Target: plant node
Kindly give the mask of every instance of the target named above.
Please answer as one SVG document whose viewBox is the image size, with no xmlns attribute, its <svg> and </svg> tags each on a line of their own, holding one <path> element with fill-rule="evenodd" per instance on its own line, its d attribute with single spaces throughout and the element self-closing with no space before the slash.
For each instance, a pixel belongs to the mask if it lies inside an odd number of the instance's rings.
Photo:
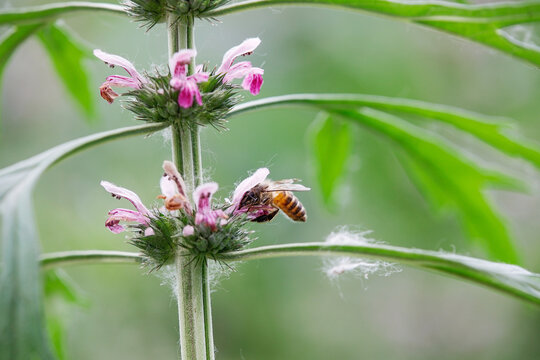
<svg viewBox="0 0 540 360">
<path fill-rule="evenodd" d="M 226 222 L 218 222 L 214 229 L 203 223 L 197 224 L 194 216 L 181 209 L 175 214 L 167 212 L 166 214 L 154 208 L 147 224 L 132 225 L 133 235 L 129 243 L 139 248 L 144 258 L 142 263 L 153 271 L 159 269 L 164 265 L 172 263 L 177 252 L 182 249 L 186 250 L 186 256 L 192 257 L 194 261 L 203 261 L 207 258 L 215 259 L 221 253 L 242 249 L 253 240 L 248 236 L 253 232 L 245 229 L 245 225 L 249 220 L 245 217 L 236 217 Z M 186 232 L 187 227 L 190 231 Z"/>
<path fill-rule="evenodd" d="M 201 126 L 212 126 L 217 129 L 225 129 L 226 116 L 233 106 L 239 103 L 241 98 L 237 91 L 239 87 L 229 83 L 223 83 L 223 75 L 211 74 L 207 81 L 199 84 L 202 100 L 202 105 L 194 105 L 188 108 L 181 107 L 178 102 L 179 92 L 170 86 L 171 74 L 162 75 L 158 71 L 156 76 L 145 75 L 148 81 L 139 88 L 124 94 L 131 98 L 127 101 L 126 108 L 135 114 L 135 119 L 147 122 L 162 122 L 175 123 L 182 128 L 192 128 L 196 125 Z"/>
<path fill-rule="evenodd" d="M 230 0 L 132 0 L 124 2 L 127 13 L 135 18 L 137 22 L 140 22 L 149 30 L 158 23 L 165 22 L 166 14 L 173 14 L 177 17 L 177 21 L 183 22 L 187 19 L 194 17 L 199 18 L 203 18 L 208 13 L 228 3 Z"/>
</svg>

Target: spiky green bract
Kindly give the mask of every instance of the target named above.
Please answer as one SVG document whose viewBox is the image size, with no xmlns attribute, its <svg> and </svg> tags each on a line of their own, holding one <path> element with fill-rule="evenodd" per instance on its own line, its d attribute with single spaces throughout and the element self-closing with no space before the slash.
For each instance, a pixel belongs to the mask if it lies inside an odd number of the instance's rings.
<svg viewBox="0 0 540 360">
<path fill-rule="evenodd" d="M 201 18 L 207 16 L 207 13 L 215 9 L 228 3 L 230 0 L 131 0 L 124 3 L 126 7 L 126 12 L 140 22 L 149 30 L 158 23 L 165 21 L 166 14 L 173 14 L 177 17 L 177 21 L 182 21 L 187 18 L 196 17 Z"/>
<path fill-rule="evenodd" d="M 247 245 L 253 240 L 249 236 L 252 232 L 245 229 L 245 226 L 248 221 L 245 217 L 236 217 L 223 224 L 217 223 L 217 227 L 214 231 L 209 227 L 205 225 L 194 225 L 194 231 L 193 235 L 182 237 L 179 246 L 186 249 L 198 259 L 209 257 L 215 259 L 219 254 L 244 248 Z"/>
<path fill-rule="evenodd" d="M 125 93 L 129 98 L 126 108 L 135 114 L 135 119 L 147 122 L 156 122 L 177 123 L 180 128 L 195 128 L 195 125 L 202 126 L 211 126 L 217 129 L 225 129 L 226 116 L 232 108 L 240 102 L 241 97 L 238 93 L 239 87 L 234 85 L 223 83 L 223 75 L 211 74 L 208 81 L 199 84 L 202 100 L 202 107 L 195 102 L 192 107 L 186 109 L 179 106 L 178 101 L 179 91 L 174 89 L 170 86 L 171 74 L 161 75 L 158 70 L 155 76 L 146 75 L 148 82 L 141 88 Z"/>
<path fill-rule="evenodd" d="M 143 257 L 143 264 L 149 267 L 151 271 L 158 270 L 164 265 L 173 262 L 178 249 L 182 248 L 187 250 L 188 256 L 192 256 L 194 261 L 199 261 L 209 258 L 215 259 L 221 253 L 242 249 L 253 240 L 249 236 L 252 232 L 245 229 L 245 225 L 249 221 L 244 217 L 235 217 L 223 224 L 217 224 L 215 230 L 204 224 L 195 224 L 195 214 L 191 215 L 182 210 L 177 211 L 177 214 L 163 213 L 158 210 L 153 210 L 148 225 L 137 225 L 132 227 L 133 235 L 129 242 L 140 250 Z M 193 235 L 183 236 L 183 228 L 189 225 L 194 229 Z M 153 234 L 145 235 L 148 226 L 153 230 Z"/>
<path fill-rule="evenodd" d="M 179 234 L 181 234 L 182 224 L 175 218 L 156 211 L 150 221 L 149 226 L 153 231 L 153 235 L 145 235 L 146 225 L 137 225 L 132 227 L 133 235 L 129 243 L 139 248 L 143 257 L 143 264 L 152 270 L 157 270 L 166 264 L 173 261 L 178 242 Z"/>
</svg>

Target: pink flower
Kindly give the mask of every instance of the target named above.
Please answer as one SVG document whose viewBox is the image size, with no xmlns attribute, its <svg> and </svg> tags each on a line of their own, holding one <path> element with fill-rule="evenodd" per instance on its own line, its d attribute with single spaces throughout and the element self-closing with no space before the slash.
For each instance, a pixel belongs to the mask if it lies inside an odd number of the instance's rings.
<svg viewBox="0 0 540 360">
<path fill-rule="evenodd" d="M 164 199 L 165 207 L 168 211 L 173 211 L 181 209 L 185 209 L 190 214 L 192 211 L 191 205 L 186 195 L 184 181 L 173 163 L 169 161 L 164 161 L 163 166 L 164 172 L 165 172 L 160 181 L 160 186 L 162 194 L 158 198 Z"/>
<path fill-rule="evenodd" d="M 170 211 L 183 209 L 189 214 L 193 214 L 193 208 L 186 195 L 185 186 L 183 179 L 172 162 L 168 161 L 164 161 L 163 166 L 165 173 L 160 182 L 161 190 L 163 194 L 159 197 L 165 200 L 165 208 Z M 196 225 L 204 224 L 210 227 L 215 232 L 218 219 L 222 219 L 223 224 L 228 217 L 222 210 L 213 210 L 211 206 L 212 195 L 217 191 L 218 187 L 217 183 L 212 182 L 203 184 L 196 188 L 193 194 L 194 203 L 196 207 L 195 220 Z M 185 236 L 194 234 L 194 228 L 190 225 L 186 225 L 181 233 Z"/>
<path fill-rule="evenodd" d="M 259 168 L 255 173 L 242 181 L 236 188 L 233 194 L 232 202 L 231 206 L 227 210 L 228 214 L 237 215 L 244 213 L 247 213 L 249 219 L 254 219 L 263 215 L 267 215 L 276 210 L 272 205 L 259 205 L 247 207 L 239 207 L 244 197 L 251 189 L 265 181 L 270 171 L 266 168 Z"/>
<path fill-rule="evenodd" d="M 98 49 L 94 49 L 94 55 L 107 64 L 112 67 L 119 66 L 125 69 L 130 76 L 126 76 L 114 75 L 107 77 L 105 82 L 100 87 L 101 96 L 110 103 L 113 103 L 114 99 L 119 96 L 110 86 L 123 87 L 127 87 L 136 89 L 140 89 L 141 87 L 146 81 L 137 71 L 132 63 L 120 56 L 106 53 Z"/>
<path fill-rule="evenodd" d="M 148 226 L 150 213 L 138 196 L 134 192 L 118 186 L 106 181 L 101 181 L 101 185 L 114 197 L 119 199 L 124 198 L 131 202 L 136 209 L 136 211 L 120 208 L 109 211 L 109 216 L 105 223 L 105 226 L 114 233 L 119 233 L 125 231 L 125 226 L 120 225 L 120 221 L 135 222 Z M 145 235 L 153 233 L 152 228 L 146 228 Z"/>
<path fill-rule="evenodd" d="M 179 91 L 178 103 L 181 108 L 190 108 L 193 104 L 194 97 L 199 105 L 202 105 L 202 98 L 197 84 L 201 82 L 207 81 L 209 76 L 207 72 L 202 72 L 202 66 L 198 66 L 194 74 L 187 77 L 187 65 L 191 63 L 191 59 L 196 56 L 196 50 L 190 49 L 183 49 L 173 55 L 169 64 L 172 75 L 170 83 L 171 87 Z"/>
<path fill-rule="evenodd" d="M 268 168 L 259 168 L 255 173 L 242 181 L 235 189 L 231 203 L 231 206 L 227 209 L 227 213 L 232 215 L 247 214 L 247 218 L 253 221 L 268 221 L 276 214 L 279 209 L 272 202 L 272 196 L 267 195 L 273 192 L 304 191 L 308 191 L 311 189 L 302 185 L 294 183 L 295 179 L 289 179 L 277 181 L 271 181 L 266 179 L 269 174 Z M 261 218 L 266 218 L 265 220 L 261 220 Z"/>
<path fill-rule="evenodd" d="M 262 75 L 264 74 L 264 70 L 260 68 L 254 67 L 247 61 L 240 62 L 233 65 L 235 59 L 239 56 L 244 56 L 249 55 L 257 48 L 261 41 L 259 38 L 250 38 L 241 43 L 241 44 L 230 49 L 224 54 L 222 62 L 217 71 L 218 74 L 224 74 L 223 82 L 226 83 L 238 78 L 243 78 L 242 85 L 244 89 L 249 91 L 254 95 L 258 94 L 263 83 Z"/>
<path fill-rule="evenodd" d="M 211 182 L 198 186 L 193 193 L 193 198 L 196 205 L 197 203 L 197 212 L 195 218 L 195 222 L 197 225 L 202 224 L 206 224 L 215 232 L 218 218 L 222 218 L 222 224 L 226 222 L 227 216 L 223 210 L 212 210 L 211 203 L 212 195 L 218 190 L 218 183 Z"/>
</svg>

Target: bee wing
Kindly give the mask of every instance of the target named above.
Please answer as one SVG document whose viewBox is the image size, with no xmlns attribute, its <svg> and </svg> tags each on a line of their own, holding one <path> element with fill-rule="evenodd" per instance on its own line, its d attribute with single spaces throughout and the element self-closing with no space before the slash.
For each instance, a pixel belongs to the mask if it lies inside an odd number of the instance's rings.
<svg viewBox="0 0 540 360">
<path fill-rule="evenodd" d="M 309 188 L 299 184 L 287 183 L 280 183 L 276 182 L 272 184 L 271 184 L 267 187 L 266 191 L 307 191 L 312 190 Z"/>
<path fill-rule="evenodd" d="M 276 184 L 291 184 L 295 182 L 300 182 L 300 180 L 295 178 L 291 178 L 293 179 L 284 179 L 276 181 L 270 181 L 271 183 Z"/>
</svg>

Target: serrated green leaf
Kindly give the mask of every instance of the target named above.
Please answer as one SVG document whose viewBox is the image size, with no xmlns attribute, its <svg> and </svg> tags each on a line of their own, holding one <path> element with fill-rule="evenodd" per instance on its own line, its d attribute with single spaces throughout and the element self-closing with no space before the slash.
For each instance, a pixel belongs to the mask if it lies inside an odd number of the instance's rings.
<svg viewBox="0 0 540 360">
<path fill-rule="evenodd" d="M 491 207 L 482 192 L 485 186 L 494 185 L 522 189 L 518 180 L 498 173 L 488 172 L 457 155 L 455 149 L 450 151 L 441 139 L 432 135 L 393 116 L 379 112 L 386 120 L 393 119 L 386 124 L 382 119 L 367 121 L 380 134 L 401 141 L 400 145 L 410 154 L 416 152 L 415 157 L 421 159 L 423 153 L 428 158 L 419 163 L 408 161 L 408 168 L 421 191 L 439 207 L 451 208 L 463 213 L 463 222 L 473 237 L 484 239 L 484 245 L 497 258 L 515 262 L 516 256 L 506 229 L 500 218 Z M 540 153 L 536 147 L 528 145 L 516 137 L 507 134 L 509 119 L 502 122 L 500 118 L 488 117 L 451 107 L 412 100 L 367 95 L 347 94 L 295 94 L 273 97 L 249 102 L 234 107 L 229 116 L 260 109 L 265 107 L 286 106 L 293 104 L 309 106 L 332 113 L 345 113 L 362 122 L 366 118 L 355 110 L 368 107 L 395 113 L 413 114 L 450 124 L 459 129 L 467 132 L 506 154 L 518 156 L 530 161 L 540 168 Z M 403 135 L 411 140 L 420 137 L 422 143 L 429 142 L 434 143 L 418 154 L 420 147 L 416 148 L 414 142 L 402 140 Z M 439 145 L 443 147 L 433 153 L 430 148 Z M 452 159 L 446 164 L 444 158 Z M 441 155 L 442 159 L 437 160 L 437 154 Z"/>
<path fill-rule="evenodd" d="M 422 170 L 419 174 L 424 178 L 430 179 L 421 183 L 428 186 L 429 192 L 437 194 L 436 198 L 440 203 L 453 208 L 459 213 L 471 237 L 480 240 L 484 247 L 494 259 L 513 263 L 517 262 L 517 255 L 507 230 L 501 219 L 484 195 L 485 186 L 501 181 L 507 183 L 507 176 L 485 170 L 460 155 L 458 151 L 445 144 L 443 140 L 395 116 L 376 110 L 368 108 L 364 108 L 357 111 L 336 110 L 335 113 L 355 121 L 382 136 L 390 139 L 411 157 L 418 168 Z"/>
<path fill-rule="evenodd" d="M 461 4 L 456 2 L 432 0 L 423 1 L 405 0 L 397 1 L 391 0 L 248 0 L 225 6 L 207 14 L 210 18 L 247 9 L 280 5 L 317 5 L 343 7 L 350 9 L 371 12 L 376 14 L 395 17 L 399 19 L 426 26 L 489 46 L 516 57 L 534 64 L 540 67 L 540 52 L 536 46 L 511 39 L 505 29 L 510 26 L 540 21 L 540 1 L 507 2 L 480 4 Z"/>
<path fill-rule="evenodd" d="M 94 99 L 90 87 L 87 73 L 83 63 L 84 58 L 88 55 L 86 48 L 77 42 L 66 27 L 58 24 L 51 24 L 39 31 L 38 36 L 48 53 L 57 72 L 65 87 L 83 111 L 89 121 L 95 117 L 95 108 Z"/>
<path fill-rule="evenodd" d="M 349 108 L 350 109 L 365 106 L 381 110 L 399 113 L 418 115 L 424 118 L 437 121 L 451 125 L 458 129 L 468 133 L 496 149 L 511 156 L 517 156 L 529 161 L 540 169 L 540 151 L 537 146 L 512 133 L 511 129 L 512 120 L 503 118 L 487 116 L 453 107 L 414 100 L 361 94 L 294 94 L 267 98 L 245 103 L 237 106 L 230 112 L 229 116 L 248 111 L 271 106 L 280 106 L 292 104 L 305 105 L 316 107 L 325 110 Z"/>
<path fill-rule="evenodd" d="M 317 174 L 317 178 L 322 194 L 324 202 L 329 206 L 334 206 L 333 195 L 336 188 L 346 169 L 346 164 L 350 154 L 351 148 L 351 140 L 350 127 L 348 123 L 334 119 L 326 113 L 320 113 L 315 121 L 314 128 L 312 135 L 312 151 L 314 155 Z"/>
<path fill-rule="evenodd" d="M 43 172 L 58 161 L 92 146 L 119 138 L 152 132 L 165 128 L 164 124 L 146 124 L 146 125 L 124 128 L 92 135 L 68 142 L 6 168 L 0 170 L 0 214 L 2 218 L 2 246 L 0 270 L 0 352 L 0 360 L 54 359 L 45 330 L 43 309 L 41 279 L 38 261 L 40 250 L 32 203 L 32 192 L 35 184 Z"/>
<path fill-rule="evenodd" d="M 221 254 L 215 259 L 223 261 L 242 261 L 258 259 L 297 256 L 335 256 L 373 259 L 397 262 L 406 265 L 439 272 L 477 283 L 533 303 L 540 306 L 540 274 L 534 273 L 515 265 L 494 262 L 462 255 L 418 249 L 413 249 L 355 240 L 353 234 L 350 241 L 344 240 L 337 244 L 329 242 L 319 243 L 315 242 L 293 244 L 295 243 L 266 246 Z"/>
<path fill-rule="evenodd" d="M 91 11 L 127 15 L 124 6 L 114 4 L 102 3 L 83 2 L 71 1 L 73 2 L 68 2 L 35 6 L 13 9 L 4 9 L 0 11 L 0 25 L 13 24 L 30 24 L 48 22 L 53 21 L 60 16 L 73 12 L 86 11 Z"/>
</svg>

